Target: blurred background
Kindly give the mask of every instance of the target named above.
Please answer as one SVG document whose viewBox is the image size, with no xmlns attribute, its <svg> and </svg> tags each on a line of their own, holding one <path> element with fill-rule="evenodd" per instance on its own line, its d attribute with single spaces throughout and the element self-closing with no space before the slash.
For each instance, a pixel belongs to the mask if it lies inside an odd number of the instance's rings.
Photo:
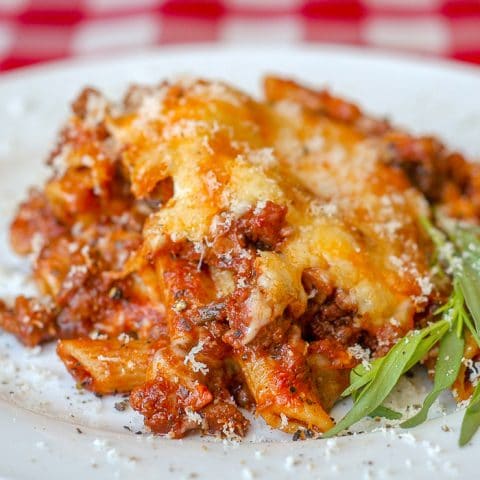
<svg viewBox="0 0 480 480">
<path fill-rule="evenodd" d="M 112 53 L 117 54 L 154 46 L 189 43 L 252 44 L 293 43 L 297 42 L 363 45 L 393 50 L 411 51 L 432 56 L 447 57 L 480 64 L 480 0 L 202 0 L 0 0 L 0 70 L 5 71 L 31 64 L 65 58 Z"/>
</svg>

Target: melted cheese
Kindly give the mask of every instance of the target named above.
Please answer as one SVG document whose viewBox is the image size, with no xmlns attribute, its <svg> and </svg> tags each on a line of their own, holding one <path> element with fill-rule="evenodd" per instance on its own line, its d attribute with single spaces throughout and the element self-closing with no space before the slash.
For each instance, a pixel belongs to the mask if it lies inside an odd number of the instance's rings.
<svg viewBox="0 0 480 480">
<path fill-rule="evenodd" d="M 147 116 L 144 106 L 123 116 L 109 118 L 109 129 L 123 148 L 123 162 L 130 173 L 134 194 L 146 197 L 158 182 L 168 177 L 173 178 L 174 194 L 167 204 L 147 221 L 144 232 L 147 249 L 154 252 L 163 245 L 166 238 L 177 241 L 203 242 L 215 229 L 215 224 L 222 213 L 234 219 L 267 200 L 288 207 L 286 222 L 291 232 L 276 252 L 259 252 L 254 264 L 256 275 L 245 306 L 249 318 L 244 343 L 251 341 L 262 327 L 282 315 L 287 308 L 293 317 L 299 317 L 307 307 L 307 295 L 302 284 L 302 272 L 308 268 L 321 268 L 335 287 L 347 292 L 358 311 L 358 320 L 366 330 L 376 332 L 393 319 L 406 330 L 412 328 L 413 314 L 422 308 L 428 296 L 417 278 L 427 278 L 426 258 L 419 246 L 418 217 L 425 213 L 425 201 L 401 173 L 383 164 L 381 144 L 350 126 L 310 112 L 294 102 L 280 101 L 269 105 L 258 103 L 241 93 L 222 84 L 194 81 L 162 88 L 161 93 L 149 95 Z M 402 258 L 403 267 L 399 268 L 392 258 Z M 218 284 L 218 291 L 225 290 L 225 286 Z M 221 274 L 213 276 L 220 282 Z"/>
</svg>

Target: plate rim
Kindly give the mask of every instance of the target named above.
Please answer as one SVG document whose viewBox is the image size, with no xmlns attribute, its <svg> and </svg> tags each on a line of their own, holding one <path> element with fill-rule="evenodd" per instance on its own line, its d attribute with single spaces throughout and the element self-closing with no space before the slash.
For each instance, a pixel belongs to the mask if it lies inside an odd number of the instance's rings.
<svg viewBox="0 0 480 480">
<path fill-rule="evenodd" d="M 48 60 L 44 62 L 21 66 L 11 70 L 7 70 L 0 73 L 0 83 L 25 77 L 26 75 L 53 74 L 68 70 L 80 68 L 93 68 L 100 65 L 112 64 L 146 58 L 164 53 L 169 54 L 215 54 L 219 55 L 228 54 L 246 54 L 263 55 L 267 53 L 277 53 L 280 47 L 278 43 L 266 43 L 256 46 L 245 44 L 210 42 L 174 44 L 132 48 L 125 52 L 105 51 L 91 54 L 59 59 Z M 382 47 L 328 43 L 312 43 L 298 42 L 285 45 L 281 45 L 281 55 L 297 52 L 311 54 L 311 53 L 343 55 L 350 55 L 359 60 L 371 60 L 397 64 L 402 63 L 423 68 L 445 69 L 452 70 L 462 73 L 480 76 L 480 65 L 475 64 L 451 58 L 437 57 L 427 53 L 408 51 L 392 50 Z"/>
</svg>

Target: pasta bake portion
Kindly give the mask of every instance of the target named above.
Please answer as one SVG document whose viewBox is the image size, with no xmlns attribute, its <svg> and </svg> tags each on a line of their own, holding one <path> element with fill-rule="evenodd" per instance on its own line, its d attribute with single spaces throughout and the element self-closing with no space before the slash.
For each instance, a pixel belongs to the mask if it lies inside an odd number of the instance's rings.
<svg viewBox="0 0 480 480">
<path fill-rule="evenodd" d="M 383 120 L 366 116 L 357 106 L 323 91 L 314 91 L 284 78 L 266 77 L 264 84 L 265 99 L 258 101 L 226 84 L 194 78 L 152 86 L 132 86 L 120 103 L 110 102 L 96 89 L 85 89 L 73 104 L 71 114 L 48 161 L 53 173 L 42 189 L 33 189 L 19 208 L 10 229 L 14 251 L 32 258 L 33 274 L 41 295 L 37 298 L 18 297 L 13 305 L 1 304 L 0 325 L 29 347 L 59 338 L 57 353 L 80 386 L 99 394 L 130 393 L 130 402 L 153 432 L 180 438 L 191 431 L 230 437 L 243 437 L 250 425 L 242 410 L 252 410 L 271 427 L 308 438 L 334 427 L 329 411 L 349 384 L 351 369 L 386 355 L 407 333 L 425 327 L 453 289 L 449 281 L 439 281 L 433 268 L 434 246 L 420 219 L 431 217 L 432 208 L 453 218 L 476 223 L 480 212 L 479 168 L 430 137 L 414 137 Z M 458 374 L 455 392 L 459 401 L 471 396 L 473 386 L 465 369 Z M 478 358 L 478 346 L 472 341 L 465 347 L 469 360 Z"/>
</svg>

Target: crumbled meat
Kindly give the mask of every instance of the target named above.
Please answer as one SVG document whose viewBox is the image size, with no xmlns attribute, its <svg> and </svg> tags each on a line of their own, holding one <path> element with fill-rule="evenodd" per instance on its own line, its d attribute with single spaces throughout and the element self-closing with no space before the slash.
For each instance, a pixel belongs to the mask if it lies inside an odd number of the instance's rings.
<svg viewBox="0 0 480 480">
<path fill-rule="evenodd" d="M 41 343 L 49 341 L 55 338 L 58 334 L 56 321 L 55 309 L 51 305 L 41 303 L 37 300 L 20 296 L 16 298 L 13 308 L 8 308 L 4 302 L 0 301 L 0 323 L 3 329 L 15 335 L 21 342 L 27 346 L 32 347 Z"/>
<path fill-rule="evenodd" d="M 287 207 L 267 201 L 262 209 L 258 213 L 255 209 L 251 209 L 240 219 L 239 228 L 244 234 L 249 242 L 253 243 L 258 250 L 275 250 L 284 239 L 288 231 L 283 228 L 287 211 Z"/>
</svg>

